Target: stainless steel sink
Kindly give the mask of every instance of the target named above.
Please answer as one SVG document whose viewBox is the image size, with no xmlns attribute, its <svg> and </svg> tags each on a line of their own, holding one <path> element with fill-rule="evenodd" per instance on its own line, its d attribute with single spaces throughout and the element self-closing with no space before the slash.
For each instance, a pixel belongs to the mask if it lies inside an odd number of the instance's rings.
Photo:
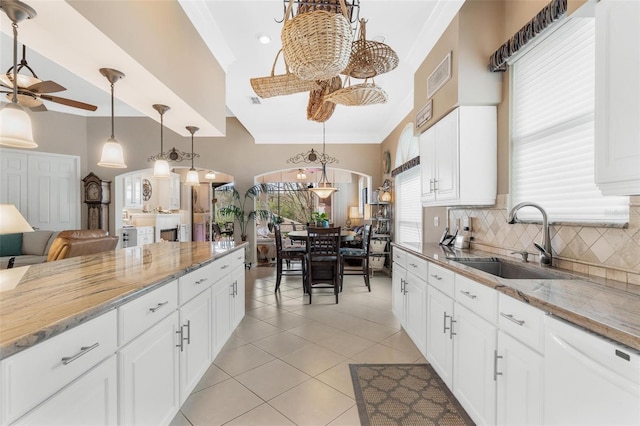
<svg viewBox="0 0 640 426">
<path fill-rule="evenodd" d="M 493 257 L 487 258 L 451 258 L 449 259 L 470 267 L 481 270 L 490 274 L 507 279 L 568 279 L 568 277 L 559 272 L 553 271 L 542 270 L 534 266 L 527 266 L 520 264 Z"/>
</svg>

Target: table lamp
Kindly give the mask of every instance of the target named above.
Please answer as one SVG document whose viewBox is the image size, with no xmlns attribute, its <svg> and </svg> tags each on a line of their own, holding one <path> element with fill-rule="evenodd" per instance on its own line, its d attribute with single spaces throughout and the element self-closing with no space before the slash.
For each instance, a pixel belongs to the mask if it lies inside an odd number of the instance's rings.
<svg viewBox="0 0 640 426">
<path fill-rule="evenodd" d="M 33 232 L 33 229 L 13 204 L 0 204 L 0 235 L 11 234 L 15 234 L 27 232 Z M 15 261 L 15 257 L 10 257 L 7 269 L 12 268 Z"/>
</svg>

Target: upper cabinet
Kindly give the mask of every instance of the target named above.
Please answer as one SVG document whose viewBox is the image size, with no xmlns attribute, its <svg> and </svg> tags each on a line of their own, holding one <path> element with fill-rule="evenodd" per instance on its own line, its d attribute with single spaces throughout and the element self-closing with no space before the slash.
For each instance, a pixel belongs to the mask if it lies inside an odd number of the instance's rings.
<svg viewBox="0 0 640 426">
<path fill-rule="evenodd" d="M 596 183 L 604 195 L 633 195 L 640 194 L 640 1 L 602 0 L 596 4 L 596 88 L 595 117 L 595 146 L 596 152 L 595 177 Z"/>
<path fill-rule="evenodd" d="M 142 196 L 142 174 L 136 174 L 124 177 L 124 208 L 136 208 L 141 209 L 143 205 Z"/>
<path fill-rule="evenodd" d="M 497 189 L 497 125 L 496 108 L 492 106 L 465 106 L 455 109 L 422 134 L 420 138 L 421 182 L 421 199 L 424 206 L 487 205 L 495 204 Z"/>
</svg>

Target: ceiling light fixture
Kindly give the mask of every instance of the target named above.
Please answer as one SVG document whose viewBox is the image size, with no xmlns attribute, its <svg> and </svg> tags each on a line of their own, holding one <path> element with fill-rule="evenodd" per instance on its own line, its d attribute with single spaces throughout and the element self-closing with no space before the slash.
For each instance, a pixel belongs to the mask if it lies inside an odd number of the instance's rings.
<svg viewBox="0 0 640 426">
<path fill-rule="evenodd" d="M 214 180 L 216 177 L 216 175 L 214 171 L 210 171 L 205 174 L 205 178 L 208 180 Z"/>
<path fill-rule="evenodd" d="M 339 188 L 332 187 L 327 178 L 326 173 L 326 162 L 321 160 L 322 167 L 322 171 L 321 178 L 316 187 L 308 189 L 320 198 L 324 199 L 331 196 Z M 325 124 L 323 121 L 323 151 L 320 159 L 326 158 L 325 149 Z"/>
<path fill-rule="evenodd" d="M 111 135 L 110 137 L 103 146 L 101 158 L 97 165 L 99 166 L 113 168 L 125 168 L 127 167 L 124 161 L 123 149 L 121 144 L 116 140 L 114 133 L 114 84 L 125 76 L 123 72 L 108 68 L 102 68 L 98 71 L 110 82 L 111 90 Z"/>
<path fill-rule="evenodd" d="M 305 180 L 307 177 L 307 175 L 305 174 L 303 169 L 298 169 L 298 173 L 296 174 L 296 178 L 299 180 Z"/>
<path fill-rule="evenodd" d="M 191 134 L 191 150 L 192 154 L 191 159 L 191 168 L 187 174 L 185 184 L 191 186 L 196 186 L 200 184 L 199 177 L 198 173 L 194 167 L 194 163 L 193 159 L 194 155 L 194 135 L 200 128 L 193 126 L 186 126 L 186 128 Z"/>
<path fill-rule="evenodd" d="M 269 44 L 271 41 L 271 37 L 265 34 L 260 34 L 258 37 L 259 42 L 262 44 Z"/>
<path fill-rule="evenodd" d="M 160 104 L 155 104 L 151 106 L 160 114 L 160 148 L 161 148 L 159 156 L 155 161 L 154 165 L 153 176 L 156 178 L 170 178 L 170 168 L 165 156 L 163 149 L 163 114 L 171 108 L 167 106 Z"/>
<path fill-rule="evenodd" d="M 20 148 L 35 148 L 39 145 L 34 141 L 31 122 L 30 118 L 22 106 L 18 105 L 18 84 L 13 84 L 13 90 L 11 102 L 3 107 L 0 111 L 0 141 L 0 145 L 3 145 Z M 12 22 L 13 34 L 13 81 L 17 82 L 17 53 L 18 23 L 25 19 L 32 19 L 36 17 L 36 11 L 28 5 L 17 0 L 9 1 L 5 0 L 0 3 L 0 7 L 6 14 Z"/>
</svg>

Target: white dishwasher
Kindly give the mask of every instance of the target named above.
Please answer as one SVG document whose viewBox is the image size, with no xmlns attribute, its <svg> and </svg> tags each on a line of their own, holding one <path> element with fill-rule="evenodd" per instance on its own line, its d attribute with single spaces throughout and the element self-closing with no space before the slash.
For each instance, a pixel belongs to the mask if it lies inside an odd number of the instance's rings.
<svg viewBox="0 0 640 426">
<path fill-rule="evenodd" d="M 544 413 L 545 425 L 609 425 L 640 425 L 640 353 L 634 350 L 554 317 L 548 315 L 545 319 L 545 358 Z"/>
</svg>

